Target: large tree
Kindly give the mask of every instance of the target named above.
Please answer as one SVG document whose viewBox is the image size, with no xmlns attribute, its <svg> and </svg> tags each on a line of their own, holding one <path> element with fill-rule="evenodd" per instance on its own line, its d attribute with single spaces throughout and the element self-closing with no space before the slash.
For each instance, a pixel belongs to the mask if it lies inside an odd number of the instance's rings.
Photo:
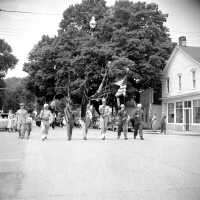
<svg viewBox="0 0 200 200">
<path fill-rule="evenodd" d="M 12 49 L 10 45 L 5 41 L 2 39 L 0 39 L 0 78 L 1 78 L 5 77 L 6 73 L 7 73 L 8 69 L 13 69 L 14 67 L 17 63 L 17 59 L 12 53 Z"/>
<path fill-rule="evenodd" d="M 70 88 L 72 96 L 76 102 L 80 103 L 84 85 L 88 88 L 87 92 L 89 96 L 95 93 L 99 86 L 104 74 L 107 69 L 107 64 L 110 59 L 112 64 L 109 67 L 109 77 L 105 82 L 108 89 L 111 89 L 111 96 L 117 91 L 112 86 L 113 81 L 126 75 L 128 76 L 128 84 L 130 89 L 127 93 L 132 95 L 133 88 L 139 89 L 149 87 L 156 87 L 160 77 L 160 71 L 164 68 L 165 62 L 168 58 L 171 52 L 173 47 L 168 30 L 164 25 L 168 16 L 161 12 L 156 4 L 148 4 L 143 2 L 117 1 L 113 7 L 107 7 L 104 0 L 84 0 L 81 4 L 77 4 L 70 7 L 64 11 L 58 34 L 55 38 L 51 38 L 44 36 L 31 52 L 29 58 L 29 62 L 25 65 L 24 70 L 29 73 L 30 77 L 31 87 L 37 95 L 43 95 L 52 98 L 56 92 L 66 92 L 64 89 Z M 90 30 L 89 22 L 92 16 L 95 16 L 97 24 L 94 30 Z M 127 67 L 129 70 L 127 74 Z"/>
<path fill-rule="evenodd" d="M 2 109 L 4 102 L 5 98 L 5 94 L 6 88 L 5 83 L 3 79 L 7 73 L 8 71 L 8 69 L 13 69 L 14 67 L 17 63 L 17 59 L 12 53 L 12 49 L 10 45 L 4 40 L 2 39 L 0 39 L 0 109 Z"/>
<path fill-rule="evenodd" d="M 26 87 L 28 78 L 20 78 L 12 77 L 14 78 L 9 78 L 5 79 L 5 88 L 6 86 L 5 95 L 3 101 L 3 109 L 6 113 L 10 109 L 11 109 L 15 111 L 18 109 L 19 109 L 19 103 L 24 102 L 27 108 L 33 110 L 35 107 L 35 95 L 29 91 Z"/>
</svg>

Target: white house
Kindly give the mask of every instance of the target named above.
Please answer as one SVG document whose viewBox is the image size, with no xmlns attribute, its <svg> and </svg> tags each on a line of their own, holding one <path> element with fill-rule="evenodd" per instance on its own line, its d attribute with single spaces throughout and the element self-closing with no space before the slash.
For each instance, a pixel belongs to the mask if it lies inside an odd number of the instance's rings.
<svg viewBox="0 0 200 200">
<path fill-rule="evenodd" d="M 186 46 L 186 37 L 179 37 L 179 45 L 176 46 L 173 51 L 163 71 L 162 82 L 162 111 L 167 117 L 167 129 L 170 129 L 186 131 L 200 131 L 200 47 L 196 47 Z"/>
</svg>

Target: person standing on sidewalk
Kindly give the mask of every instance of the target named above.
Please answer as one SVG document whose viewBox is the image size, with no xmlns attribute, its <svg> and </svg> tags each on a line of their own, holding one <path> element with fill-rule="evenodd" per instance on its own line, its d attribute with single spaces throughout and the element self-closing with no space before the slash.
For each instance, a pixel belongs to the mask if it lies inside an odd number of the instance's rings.
<svg viewBox="0 0 200 200">
<path fill-rule="evenodd" d="M 51 111 L 49 109 L 49 105 L 45 103 L 43 109 L 40 113 L 41 125 L 42 139 L 43 141 L 46 140 L 49 132 L 50 124 L 52 123 L 53 117 Z"/>
<path fill-rule="evenodd" d="M 139 131 L 139 135 L 141 140 L 145 139 L 143 137 L 143 127 L 144 113 L 142 109 L 142 105 L 141 104 L 137 104 L 137 108 L 135 113 L 134 116 L 134 138 L 135 140 L 138 134 L 138 130 Z"/>
<path fill-rule="evenodd" d="M 119 121 L 118 128 L 118 137 L 116 138 L 120 139 L 121 134 L 122 130 L 124 134 L 124 139 L 127 140 L 128 138 L 127 139 L 128 127 L 128 123 L 129 117 L 124 104 L 121 104 L 121 109 L 118 114 Z"/>
<path fill-rule="evenodd" d="M 13 132 L 14 130 L 14 115 L 12 111 L 13 110 L 9 110 L 8 117 L 8 125 L 7 126 L 8 132 Z"/>
<path fill-rule="evenodd" d="M 28 114 L 27 110 L 24 109 L 25 105 L 24 103 L 20 103 L 20 109 L 16 112 L 17 122 L 17 129 L 19 133 L 19 138 L 23 139 L 24 138 L 25 130 L 25 125 L 27 118 Z"/>
<path fill-rule="evenodd" d="M 156 132 L 156 128 L 157 120 L 156 114 L 153 114 L 152 120 L 151 124 L 152 122 L 151 128 L 152 126 L 152 131 L 155 132 Z"/>
<path fill-rule="evenodd" d="M 105 137 L 107 129 L 109 118 L 110 112 L 111 114 L 109 106 L 106 105 L 106 100 L 104 97 L 102 100 L 102 105 L 99 106 L 100 118 L 100 125 L 102 140 L 105 140 L 106 137 Z"/>
<path fill-rule="evenodd" d="M 166 115 L 164 115 L 161 120 L 161 133 L 167 134 L 166 133 Z"/>
</svg>

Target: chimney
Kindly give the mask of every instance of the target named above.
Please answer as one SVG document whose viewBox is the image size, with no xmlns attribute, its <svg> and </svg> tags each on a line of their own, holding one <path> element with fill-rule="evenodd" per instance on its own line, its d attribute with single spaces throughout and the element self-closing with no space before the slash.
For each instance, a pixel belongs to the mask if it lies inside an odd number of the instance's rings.
<svg viewBox="0 0 200 200">
<path fill-rule="evenodd" d="M 183 36 L 179 37 L 179 46 L 180 46 L 186 47 L 186 36 Z"/>
</svg>

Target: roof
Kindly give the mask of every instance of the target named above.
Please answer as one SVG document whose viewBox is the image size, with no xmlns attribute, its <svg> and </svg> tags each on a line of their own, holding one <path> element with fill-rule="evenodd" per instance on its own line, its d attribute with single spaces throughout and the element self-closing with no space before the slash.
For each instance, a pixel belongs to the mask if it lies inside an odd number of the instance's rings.
<svg viewBox="0 0 200 200">
<path fill-rule="evenodd" d="M 198 62 L 200 63 L 200 47 L 196 47 L 188 46 L 184 47 L 182 46 L 180 47 L 179 45 L 179 47 L 194 59 Z"/>
<path fill-rule="evenodd" d="M 200 67 L 200 47 L 185 46 L 187 47 L 177 45 L 174 49 L 171 55 L 166 64 L 165 68 L 163 70 L 162 74 L 164 75 L 169 66 L 171 61 L 177 52 L 177 51 L 181 50 L 187 55 L 190 57 L 199 64 Z"/>
</svg>

